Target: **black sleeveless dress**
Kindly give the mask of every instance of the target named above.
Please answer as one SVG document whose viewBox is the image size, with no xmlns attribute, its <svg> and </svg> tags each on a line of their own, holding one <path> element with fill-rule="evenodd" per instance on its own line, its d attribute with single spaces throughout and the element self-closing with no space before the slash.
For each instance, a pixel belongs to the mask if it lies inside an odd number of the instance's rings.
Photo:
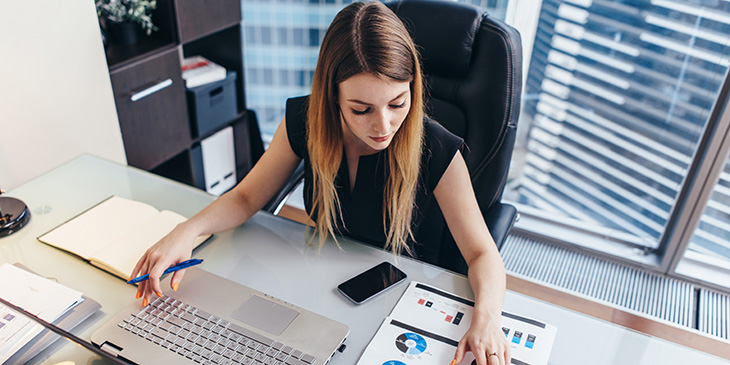
<svg viewBox="0 0 730 365">
<path fill-rule="evenodd" d="M 382 213 L 384 185 L 387 172 L 387 159 L 383 150 L 375 154 L 360 157 L 355 184 L 351 192 L 349 188 L 349 170 L 344 157 L 335 180 L 335 184 L 343 215 L 344 227 L 336 227 L 342 235 L 382 248 L 386 240 L 385 230 Z M 444 227 L 436 227 L 430 224 L 422 224 L 426 213 L 439 208 L 433 191 L 455 155 L 462 148 L 463 140 L 451 133 L 435 121 L 424 118 L 425 141 L 423 150 L 412 225 L 416 242 L 409 242 L 417 259 L 437 264 Z M 308 96 L 286 100 L 286 125 L 289 142 L 294 152 L 305 161 L 305 174 L 304 201 L 308 214 L 312 211 L 312 169 L 306 145 L 306 120 Z"/>
</svg>

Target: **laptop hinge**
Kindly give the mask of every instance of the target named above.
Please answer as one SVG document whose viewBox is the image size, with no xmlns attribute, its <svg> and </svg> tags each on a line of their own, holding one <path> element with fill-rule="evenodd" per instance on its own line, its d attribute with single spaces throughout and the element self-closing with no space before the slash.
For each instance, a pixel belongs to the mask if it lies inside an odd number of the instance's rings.
<svg viewBox="0 0 730 365">
<path fill-rule="evenodd" d="M 100 349 L 114 356 L 115 357 L 119 357 L 119 353 L 124 349 L 105 341 L 100 347 Z"/>
</svg>

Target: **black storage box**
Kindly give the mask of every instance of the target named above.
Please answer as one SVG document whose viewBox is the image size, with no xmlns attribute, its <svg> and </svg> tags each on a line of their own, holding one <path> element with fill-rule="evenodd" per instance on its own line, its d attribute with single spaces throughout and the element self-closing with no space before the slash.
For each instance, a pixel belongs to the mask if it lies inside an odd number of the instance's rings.
<svg viewBox="0 0 730 365">
<path fill-rule="evenodd" d="M 235 71 L 228 71 L 226 79 L 187 89 L 187 94 L 188 106 L 190 110 L 191 122 L 191 130 L 193 137 L 203 136 L 217 129 L 231 121 L 237 116 L 237 108 L 235 83 L 237 75 Z"/>
</svg>

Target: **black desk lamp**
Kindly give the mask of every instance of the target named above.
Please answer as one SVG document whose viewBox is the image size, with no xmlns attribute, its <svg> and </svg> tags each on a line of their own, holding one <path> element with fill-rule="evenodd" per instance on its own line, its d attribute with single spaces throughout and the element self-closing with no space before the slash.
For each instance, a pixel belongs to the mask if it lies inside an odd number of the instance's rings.
<svg viewBox="0 0 730 365">
<path fill-rule="evenodd" d="M 7 236 L 19 230 L 27 224 L 30 219 L 31 214 L 26 205 L 21 200 L 10 197 L 4 197 L 0 196 L 0 237 Z M 0 190 L 0 194 L 2 194 L 2 190 Z"/>
</svg>

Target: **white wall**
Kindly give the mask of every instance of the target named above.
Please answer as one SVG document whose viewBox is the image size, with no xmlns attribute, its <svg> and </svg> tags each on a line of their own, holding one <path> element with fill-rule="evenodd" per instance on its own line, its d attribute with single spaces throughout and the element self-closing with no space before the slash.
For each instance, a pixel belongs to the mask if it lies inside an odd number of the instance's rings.
<svg viewBox="0 0 730 365">
<path fill-rule="evenodd" d="M 36 0 L 32 1 L 0 1 L 0 189 L 9 190 L 83 153 L 89 153 L 121 163 L 127 164 L 94 4 L 91 0 Z"/>
</svg>

